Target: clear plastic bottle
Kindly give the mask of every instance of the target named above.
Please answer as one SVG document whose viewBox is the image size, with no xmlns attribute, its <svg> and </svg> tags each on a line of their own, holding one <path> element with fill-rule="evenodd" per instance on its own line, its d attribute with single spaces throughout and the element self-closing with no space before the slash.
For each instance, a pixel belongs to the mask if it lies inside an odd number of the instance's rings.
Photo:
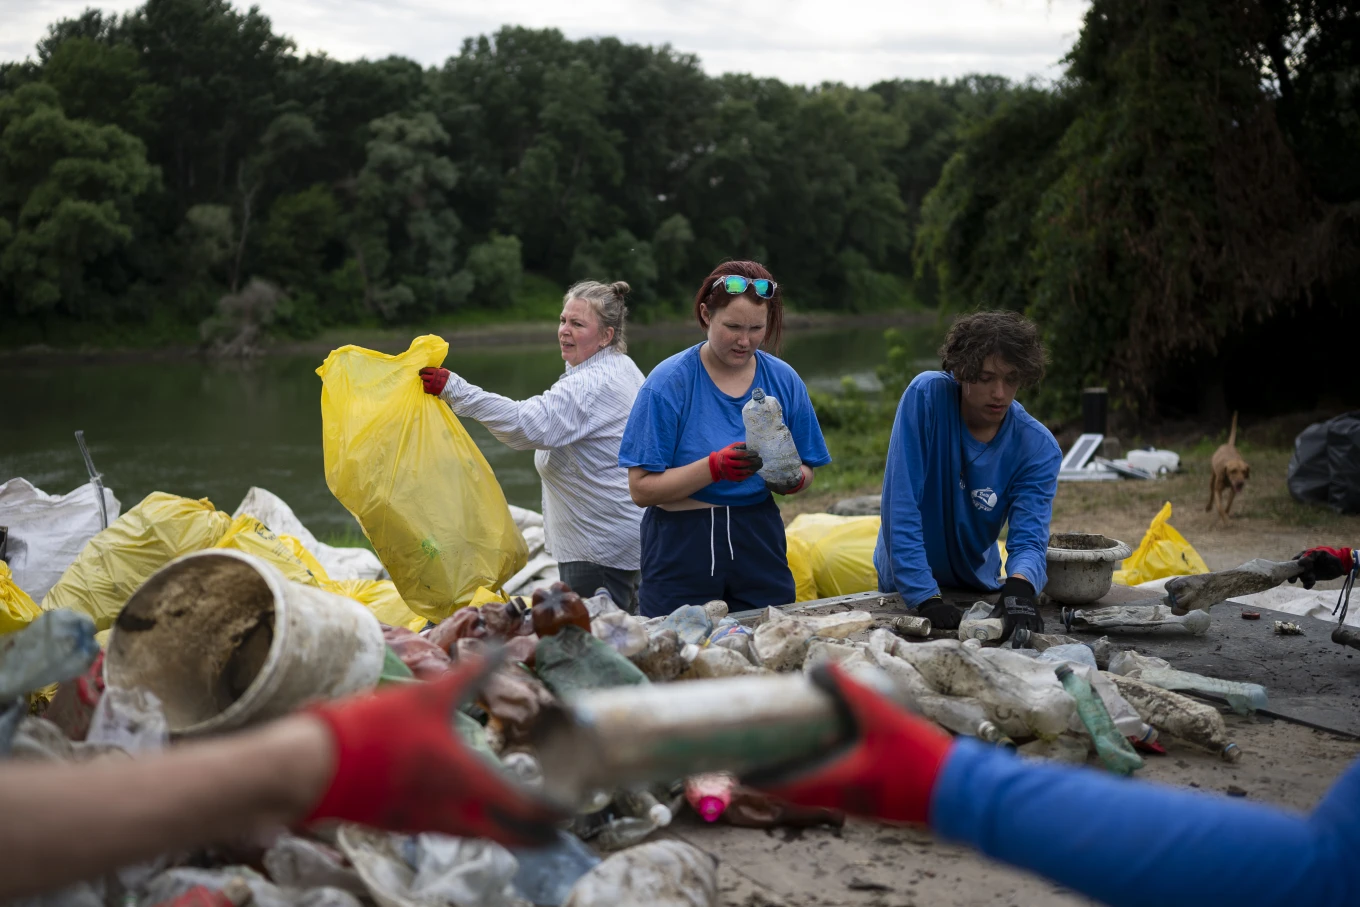
<svg viewBox="0 0 1360 907">
<path fill-rule="evenodd" d="M 1265 688 L 1259 684 L 1229 681 L 1174 669 L 1158 667 L 1147 667 L 1138 672 L 1138 678 L 1146 683 L 1169 690 L 1190 690 L 1221 695 L 1226 699 L 1234 712 L 1245 715 L 1268 706 L 1268 697 Z"/>
<path fill-rule="evenodd" d="M 1143 766 L 1143 762 L 1125 737 L 1118 731 L 1103 702 L 1094 692 L 1090 684 L 1067 664 L 1061 664 L 1054 671 L 1066 691 L 1076 700 L 1078 715 L 1093 739 L 1097 753 L 1105 767 L 1113 773 L 1127 776 Z"/>
<path fill-rule="evenodd" d="M 796 484 L 800 479 L 801 461 L 796 445 L 783 419 L 782 408 L 778 400 L 758 387 L 752 391 L 751 399 L 744 405 L 742 413 L 745 426 L 747 448 L 760 456 L 764 464 L 758 473 L 768 484 L 783 486 Z"/>
<path fill-rule="evenodd" d="M 1065 624 L 1070 628 L 1098 631 L 1109 633 L 1131 633 L 1151 635 L 1184 635 L 1201 636 L 1206 634 L 1211 622 L 1209 614 L 1203 611 L 1191 611 L 1187 614 L 1179 616 L 1172 614 L 1169 606 L 1157 605 L 1150 607 L 1128 607 L 1118 606 L 1096 609 L 1063 609 L 1062 616 Z"/>
<path fill-rule="evenodd" d="M 999 640 L 1004 632 L 1003 620 L 989 617 L 995 606 L 979 600 L 965 614 L 959 626 L 958 635 L 959 640 L 975 639 L 984 643 Z"/>
</svg>

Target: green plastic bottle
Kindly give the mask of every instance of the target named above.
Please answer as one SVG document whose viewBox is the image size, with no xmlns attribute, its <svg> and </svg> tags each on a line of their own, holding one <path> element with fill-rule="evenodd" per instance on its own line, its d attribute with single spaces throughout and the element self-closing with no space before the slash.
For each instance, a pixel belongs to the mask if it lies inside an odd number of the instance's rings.
<svg viewBox="0 0 1360 907">
<path fill-rule="evenodd" d="M 554 635 L 540 638 L 537 644 L 535 656 L 535 672 L 554 694 L 560 697 L 579 690 L 648 683 L 647 678 L 634 664 L 610 646 L 574 624 L 565 624 Z"/>
<path fill-rule="evenodd" d="M 1065 689 L 1076 701 L 1079 717 L 1094 740 L 1097 753 L 1105 767 L 1112 773 L 1126 776 L 1143 767 L 1143 761 L 1125 737 L 1118 731 L 1105 706 L 1085 678 L 1075 673 L 1069 665 L 1061 664 L 1054 671 Z"/>
</svg>

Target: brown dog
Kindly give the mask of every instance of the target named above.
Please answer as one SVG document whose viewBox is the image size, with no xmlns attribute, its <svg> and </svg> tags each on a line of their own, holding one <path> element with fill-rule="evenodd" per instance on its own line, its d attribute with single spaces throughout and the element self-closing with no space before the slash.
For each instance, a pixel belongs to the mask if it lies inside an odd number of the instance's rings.
<svg viewBox="0 0 1360 907">
<path fill-rule="evenodd" d="M 1243 491 L 1246 482 L 1250 476 L 1250 467 L 1241 456 L 1235 446 L 1237 427 L 1237 413 L 1234 412 L 1229 438 L 1213 454 L 1211 460 L 1211 472 L 1210 497 L 1205 509 L 1207 513 L 1216 506 L 1222 521 L 1227 522 L 1236 495 Z"/>
</svg>

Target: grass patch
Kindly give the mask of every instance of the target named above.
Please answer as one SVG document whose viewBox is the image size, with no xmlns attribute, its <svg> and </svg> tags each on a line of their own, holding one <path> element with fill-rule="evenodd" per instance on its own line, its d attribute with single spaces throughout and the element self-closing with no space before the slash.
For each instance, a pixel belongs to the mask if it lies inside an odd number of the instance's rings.
<svg viewBox="0 0 1360 907">
<path fill-rule="evenodd" d="M 363 548 L 373 551 L 373 545 L 357 526 L 349 529 L 333 531 L 323 536 L 318 537 L 319 541 L 330 546 L 340 548 Z"/>
</svg>

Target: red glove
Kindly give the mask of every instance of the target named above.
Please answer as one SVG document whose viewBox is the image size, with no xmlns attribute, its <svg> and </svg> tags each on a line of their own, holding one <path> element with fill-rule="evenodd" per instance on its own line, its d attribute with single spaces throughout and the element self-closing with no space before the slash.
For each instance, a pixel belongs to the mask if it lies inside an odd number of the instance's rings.
<svg viewBox="0 0 1360 907">
<path fill-rule="evenodd" d="M 1351 573 L 1355 568 L 1354 550 L 1350 548 L 1316 547 L 1305 550 L 1293 559 L 1299 561 L 1304 570 L 1298 578 L 1306 589 L 1311 589 L 1316 582 L 1336 579 Z M 1291 577 L 1290 582 L 1295 582 Z"/>
<path fill-rule="evenodd" d="M 433 831 L 456 836 L 487 838 L 509 846 L 539 846 L 553 838 L 556 823 L 564 817 L 555 807 L 524 789 L 461 741 L 454 731 L 454 711 L 496 666 L 496 658 L 466 661 L 440 680 L 402 685 L 370 695 L 324 704 L 311 711 L 328 725 L 335 738 L 337 753 L 335 776 L 305 822 L 338 819 L 399 832 Z"/>
<path fill-rule="evenodd" d="M 451 374 L 449 370 L 441 367 L 424 367 L 419 372 L 425 394 L 437 395 L 442 393 Z"/>
<path fill-rule="evenodd" d="M 826 663 L 811 672 L 812 681 L 836 698 L 845 716 L 858 733 L 851 743 L 819 766 L 802 766 L 780 771 L 780 777 L 745 778 L 743 783 L 765 789 L 773 795 L 800 805 L 837 809 L 860 816 L 898 822 L 926 823 L 935 782 L 952 746 L 952 738 L 933 724 L 908 713 L 876 693 L 854 681 L 840 667 Z"/>
<path fill-rule="evenodd" d="M 739 482 L 751 477 L 764 465 L 759 455 L 747 449 L 745 442 L 735 442 L 718 451 L 711 452 L 709 456 L 709 466 L 712 482 L 726 481 Z"/>
</svg>

